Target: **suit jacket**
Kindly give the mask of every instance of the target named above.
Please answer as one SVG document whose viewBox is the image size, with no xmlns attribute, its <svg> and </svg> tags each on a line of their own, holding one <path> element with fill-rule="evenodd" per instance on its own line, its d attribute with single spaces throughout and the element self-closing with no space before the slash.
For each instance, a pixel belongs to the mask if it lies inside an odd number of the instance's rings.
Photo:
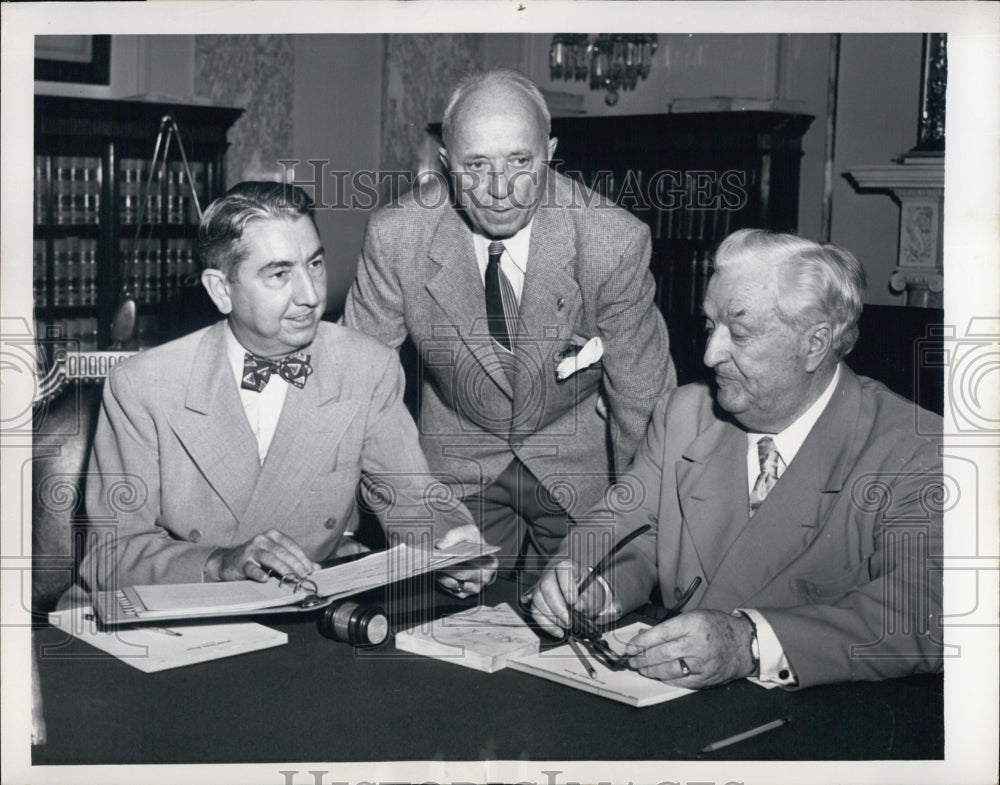
<svg viewBox="0 0 1000 785">
<path fill-rule="evenodd" d="M 448 507 L 439 493 L 432 508 L 424 494 L 435 486 L 418 444 L 415 425 L 402 402 L 403 376 L 396 354 L 377 341 L 339 326 L 323 322 L 309 350 L 314 371 L 303 389 L 289 386 L 277 428 L 263 466 L 259 462 L 256 440 L 246 419 L 225 348 L 225 321 L 215 325 L 137 355 L 113 369 L 107 381 L 85 489 L 91 542 L 80 572 L 88 588 L 109 588 L 119 585 L 201 581 L 205 561 L 216 546 L 234 546 L 275 527 L 296 540 L 308 556 L 319 561 L 334 552 L 344 531 L 356 528 L 358 518 L 356 496 L 362 474 L 375 491 L 375 509 L 385 526 L 423 527 L 424 536 L 438 536 L 452 526 L 472 521 L 457 499 Z"/>
<path fill-rule="evenodd" d="M 644 603 L 657 585 L 667 607 L 699 575 L 704 581 L 687 607 L 731 611 L 740 607 L 758 609 L 772 627 L 803 687 L 826 682 L 881 679 L 941 669 L 941 574 L 929 565 L 941 557 L 942 537 L 940 440 L 915 434 L 916 407 L 873 380 L 856 376 L 845 365 L 833 397 L 796 455 L 753 517 L 748 519 L 747 434 L 714 406 L 711 387 L 705 382 L 683 386 L 657 404 L 644 443 L 620 486 L 589 518 L 597 526 L 615 518 L 615 538 L 649 521 L 653 529 L 622 550 L 612 575 L 615 596 L 627 611 Z M 582 553 L 579 532 L 564 542 L 565 551 L 592 563 L 595 555 Z M 936 416 L 922 411 L 929 424 Z"/>
<path fill-rule="evenodd" d="M 419 436 L 431 468 L 466 496 L 495 480 L 516 454 L 571 513 L 596 503 L 613 470 L 623 470 L 639 443 L 656 399 L 677 384 L 665 324 L 653 300 L 655 285 L 649 270 L 650 236 L 646 225 L 619 208 L 584 204 L 597 198 L 567 178 L 550 171 L 548 193 L 534 218 L 514 356 L 507 366 L 492 346 L 486 318 L 483 283 L 478 269 L 471 230 L 440 188 L 425 188 L 376 213 L 370 220 L 355 280 L 345 306 L 344 323 L 398 347 L 409 334 L 421 357 Z M 554 369 L 567 346 L 578 346 L 599 335 L 605 347 L 602 361 L 558 384 Z M 607 407 L 598 406 L 602 392 Z"/>
</svg>

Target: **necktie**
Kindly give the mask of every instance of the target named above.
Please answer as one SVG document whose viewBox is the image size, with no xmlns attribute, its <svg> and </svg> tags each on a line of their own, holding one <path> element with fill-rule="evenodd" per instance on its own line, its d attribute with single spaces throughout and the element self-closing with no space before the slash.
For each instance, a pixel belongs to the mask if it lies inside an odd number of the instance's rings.
<svg viewBox="0 0 1000 785">
<path fill-rule="evenodd" d="M 773 439 L 769 436 L 763 436 L 757 442 L 760 473 L 750 494 L 750 517 L 754 514 L 778 480 L 778 470 L 781 457 L 775 446 Z"/>
<path fill-rule="evenodd" d="M 512 287 L 500 267 L 500 261 L 505 248 L 501 241 L 492 241 L 489 246 L 489 257 L 485 275 L 485 299 L 489 330 L 492 337 L 508 351 L 512 351 L 511 334 L 508 322 L 511 313 L 516 313 Z"/>
<path fill-rule="evenodd" d="M 269 380 L 272 373 L 276 373 L 288 382 L 299 388 L 304 387 L 306 380 L 313 370 L 310 364 L 310 356 L 299 352 L 277 360 L 261 357 L 246 351 L 244 359 L 244 364 L 241 388 L 258 392 L 262 392 Z"/>
</svg>

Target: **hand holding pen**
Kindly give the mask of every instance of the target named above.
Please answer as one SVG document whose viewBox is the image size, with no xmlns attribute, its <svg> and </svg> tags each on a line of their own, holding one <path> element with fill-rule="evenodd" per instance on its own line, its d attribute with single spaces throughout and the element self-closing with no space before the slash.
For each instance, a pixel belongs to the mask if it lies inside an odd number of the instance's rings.
<svg viewBox="0 0 1000 785">
<path fill-rule="evenodd" d="M 608 609 L 609 602 L 614 603 L 613 597 L 609 598 L 602 582 L 595 580 L 609 568 L 618 552 L 636 538 L 651 528 L 647 523 L 621 539 L 589 573 L 577 563 L 568 559 L 547 570 L 531 595 L 531 611 L 533 619 L 542 629 L 555 637 L 562 637 L 565 630 L 570 629 L 573 623 L 573 611 L 588 619 L 595 618 Z M 612 604 L 608 617 L 615 618 L 621 613 L 621 609 Z"/>
</svg>

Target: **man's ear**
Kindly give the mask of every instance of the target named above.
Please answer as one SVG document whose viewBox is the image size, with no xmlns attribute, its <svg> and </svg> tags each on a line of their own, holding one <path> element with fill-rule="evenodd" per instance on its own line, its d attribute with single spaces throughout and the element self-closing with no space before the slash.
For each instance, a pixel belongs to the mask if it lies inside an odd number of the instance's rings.
<svg viewBox="0 0 1000 785">
<path fill-rule="evenodd" d="M 553 157 L 559 140 L 555 137 L 550 137 L 547 144 L 548 160 L 551 161 Z"/>
<path fill-rule="evenodd" d="M 206 268 L 201 275 L 201 282 L 215 305 L 222 314 L 227 315 L 232 311 L 232 305 L 230 290 L 230 284 L 226 275 L 223 271 L 215 268 Z"/>
<path fill-rule="evenodd" d="M 808 342 L 805 358 L 806 370 L 812 372 L 819 368 L 832 351 L 833 333 L 832 325 L 827 322 L 822 322 L 809 328 L 806 334 Z"/>
</svg>

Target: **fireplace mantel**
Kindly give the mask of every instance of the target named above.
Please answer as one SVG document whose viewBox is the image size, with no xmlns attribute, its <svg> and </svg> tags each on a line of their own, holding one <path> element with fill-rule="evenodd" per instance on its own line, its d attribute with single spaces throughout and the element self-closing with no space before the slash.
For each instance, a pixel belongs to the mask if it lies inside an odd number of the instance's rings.
<svg viewBox="0 0 1000 785">
<path fill-rule="evenodd" d="M 942 307 L 944 284 L 942 262 L 943 232 L 944 160 L 941 155 L 905 157 L 899 162 L 854 167 L 845 174 L 859 193 L 872 192 L 888 194 L 900 207 L 899 239 L 897 265 L 889 284 L 896 291 L 905 292 L 907 305 L 926 307 Z"/>
</svg>

